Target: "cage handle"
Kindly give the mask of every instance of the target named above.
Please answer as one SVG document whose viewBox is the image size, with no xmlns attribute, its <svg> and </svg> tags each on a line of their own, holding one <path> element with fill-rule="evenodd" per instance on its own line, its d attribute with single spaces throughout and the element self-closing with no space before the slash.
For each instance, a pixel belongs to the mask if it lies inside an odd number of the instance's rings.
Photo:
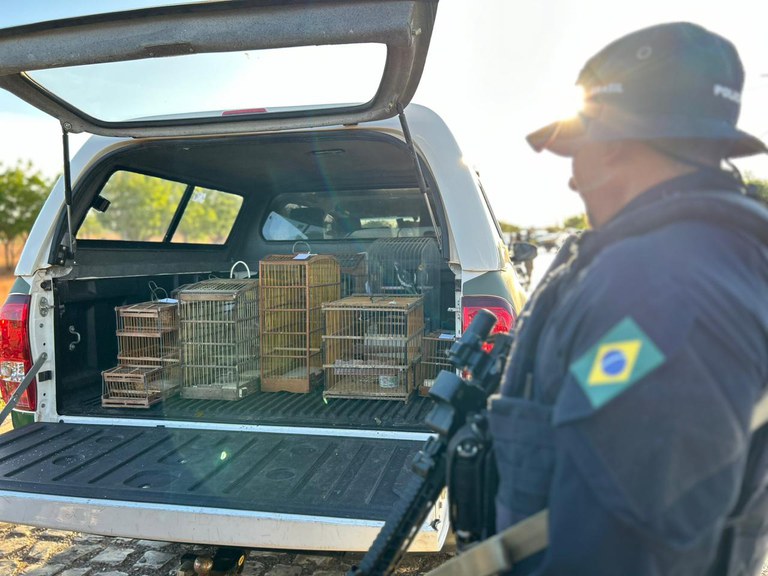
<svg viewBox="0 0 768 576">
<path fill-rule="evenodd" d="M 247 277 L 251 279 L 251 272 L 249 267 L 245 261 L 239 260 L 234 263 L 230 270 L 230 279 L 234 278 L 234 274 L 235 268 L 239 265 L 237 264 L 242 264 L 245 268 L 247 273 Z"/>
<path fill-rule="evenodd" d="M 153 281 L 149 281 L 148 285 L 151 295 L 151 300 L 154 302 L 161 300 L 160 295 L 162 295 L 162 299 L 168 299 L 168 294 L 167 290 L 162 287 L 158 285 Z"/>
<path fill-rule="evenodd" d="M 301 253 L 297 251 L 297 245 L 304 244 L 307 248 L 305 253 L 310 254 L 311 252 L 311 247 L 309 243 L 305 241 L 301 240 L 294 242 L 292 249 L 293 254 L 297 254 Z"/>
</svg>

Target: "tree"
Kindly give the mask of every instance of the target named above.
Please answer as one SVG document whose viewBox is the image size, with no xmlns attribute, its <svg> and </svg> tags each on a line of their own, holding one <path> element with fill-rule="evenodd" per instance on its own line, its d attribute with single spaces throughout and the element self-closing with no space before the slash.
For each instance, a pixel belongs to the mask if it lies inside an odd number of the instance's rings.
<svg viewBox="0 0 768 576">
<path fill-rule="evenodd" d="M 522 227 L 514 224 L 503 221 L 499 222 L 502 232 L 513 234 L 515 234 L 522 231 Z"/>
<path fill-rule="evenodd" d="M 105 212 L 99 212 L 93 209 L 88 213 L 77 234 L 78 239 L 114 240 L 156 242 L 162 242 L 187 188 L 186 184 L 128 171 L 118 171 L 114 173 L 99 194 L 110 203 Z M 171 241 L 211 244 L 220 244 L 225 241 L 239 212 L 243 197 L 201 187 L 195 187 L 186 206 Z"/>
<path fill-rule="evenodd" d="M 111 202 L 107 211 L 102 213 L 90 211 L 77 235 L 81 239 L 114 239 L 136 241 L 161 241 L 185 189 L 183 184 L 132 172 L 120 171 L 114 173 L 99 194 Z"/>
<path fill-rule="evenodd" d="M 51 183 L 38 171 L 34 170 L 30 161 L 24 163 L 18 162 L 15 167 L 5 168 L 0 163 L 0 240 L 4 246 L 5 265 L 8 270 L 12 268 L 16 260 L 16 252 L 18 240 L 25 240 L 47 196 Z"/>
<path fill-rule="evenodd" d="M 563 225 L 564 228 L 570 228 L 582 230 L 589 228 L 588 220 L 586 214 L 582 213 L 582 214 L 572 216 L 565 219 Z"/>
<path fill-rule="evenodd" d="M 745 182 L 750 188 L 753 193 L 764 202 L 768 205 L 768 180 L 755 178 L 752 174 L 748 173 L 745 176 Z"/>
</svg>

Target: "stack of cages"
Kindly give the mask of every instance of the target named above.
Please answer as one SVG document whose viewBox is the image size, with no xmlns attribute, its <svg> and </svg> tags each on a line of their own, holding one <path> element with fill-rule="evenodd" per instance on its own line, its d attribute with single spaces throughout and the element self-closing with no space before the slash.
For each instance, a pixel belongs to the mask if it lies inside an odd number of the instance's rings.
<svg viewBox="0 0 768 576">
<path fill-rule="evenodd" d="M 456 340 L 455 334 L 443 331 L 434 331 L 429 334 L 424 336 L 422 346 L 422 358 L 419 366 L 417 382 L 419 387 L 418 390 L 420 396 L 427 396 L 438 375 L 441 370 L 455 371 L 448 358 L 448 352 Z"/>
<path fill-rule="evenodd" d="M 270 255 L 260 261 L 261 368 L 261 388 L 263 392 L 279 392 L 308 393 L 322 381 L 322 340 L 323 328 L 322 303 L 340 299 L 340 270 L 338 261 L 332 256 L 322 255 L 299 254 L 295 255 Z"/>
<path fill-rule="evenodd" d="M 176 303 L 152 301 L 116 307 L 116 334 L 118 341 L 118 366 L 102 373 L 103 388 L 102 407 L 129 407 L 146 408 L 177 392 L 180 382 L 179 349 L 179 327 Z"/>
<path fill-rule="evenodd" d="M 178 291 L 183 375 L 181 394 L 184 398 L 233 400 L 241 399 L 257 390 L 259 375 L 259 332 L 258 279 L 209 279 L 183 287 Z"/>
<path fill-rule="evenodd" d="M 356 295 L 323 305 L 327 333 L 323 336 L 325 381 L 324 398 L 369 398 L 407 401 L 415 387 L 416 369 L 420 359 L 424 321 L 423 300 L 422 296 Z"/>
<path fill-rule="evenodd" d="M 368 268 L 367 253 L 363 252 L 359 253 L 339 254 L 334 255 L 339 262 L 341 275 L 341 297 L 344 297 L 356 294 L 364 294 L 368 292 L 366 285 L 368 278 Z"/>
<path fill-rule="evenodd" d="M 437 241 L 431 237 L 408 237 L 404 238 L 387 238 L 374 241 L 368 253 L 369 264 L 368 268 L 370 291 L 374 294 L 403 295 L 422 295 L 424 303 L 425 326 L 427 331 L 439 329 L 441 308 L 440 297 L 440 274 L 442 261 Z"/>
</svg>

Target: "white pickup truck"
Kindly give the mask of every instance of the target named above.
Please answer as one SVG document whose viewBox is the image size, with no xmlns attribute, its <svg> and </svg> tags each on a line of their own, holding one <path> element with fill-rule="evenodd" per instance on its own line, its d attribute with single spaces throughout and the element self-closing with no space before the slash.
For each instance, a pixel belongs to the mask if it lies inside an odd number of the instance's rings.
<svg viewBox="0 0 768 576">
<path fill-rule="evenodd" d="M 62 121 L 65 152 L 64 175 L 55 185 L 30 234 L 16 270 L 17 280 L 0 313 L 0 389 L 6 402 L 28 374 L 36 376 L 13 410 L 14 430 L 0 437 L 0 521 L 108 535 L 229 546 L 362 551 L 370 544 L 410 475 L 410 460 L 429 434 L 423 422 L 432 400 L 411 391 L 421 383 L 410 380 L 406 397 L 328 397 L 322 383 L 305 392 L 252 389 L 238 398 L 190 397 L 182 392 L 140 407 L 104 403 L 104 373 L 119 363 L 116 308 L 177 295 L 180 288 L 212 277 L 228 277 L 234 263 L 242 275 L 255 276 L 260 261 L 271 255 L 299 252 L 338 256 L 344 281 L 344 258 L 369 263 L 361 278 L 349 276 L 363 294 L 406 293 L 423 297 L 425 329 L 458 336 L 479 308 L 490 308 L 500 319 L 496 329 L 510 330 L 524 301 L 502 235 L 475 173 L 462 162 L 462 153 L 445 124 L 429 109 L 409 103 L 421 76 L 437 8 L 437 0 L 297 0 L 289 2 L 209 2 L 104 14 L 0 29 L 0 86 Z M 439 551 L 448 530 L 446 502 L 438 501 L 411 549 Z M 259 94 L 279 83 L 299 92 L 274 109 Z M 379 74 L 366 92 L 346 99 L 335 90 L 371 73 Z M 298 97 L 317 88 L 334 88 L 323 106 L 309 106 Z M 68 135 L 81 132 L 94 134 L 70 160 Z M 377 67 L 347 68 L 369 49 L 378 54 Z M 304 65 L 305 86 L 289 70 Z M 196 99 L 209 92 L 217 94 L 214 100 Z"/>
</svg>

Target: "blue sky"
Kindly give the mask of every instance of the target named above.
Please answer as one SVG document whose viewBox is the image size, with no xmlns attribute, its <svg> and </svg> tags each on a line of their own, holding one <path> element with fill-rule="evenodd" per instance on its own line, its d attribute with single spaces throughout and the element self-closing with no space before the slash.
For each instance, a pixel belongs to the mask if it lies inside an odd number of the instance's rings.
<svg viewBox="0 0 768 576">
<path fill-rule="evenodd" d="M 744 91 L 741 128 L 768 139 L 768 51 L 762 15 L 755 0 L 732 0 L 726 4 L 711 0 L 652 0 L 618 5 L 609 0 L 441 0 L 425 72 L 413 101 L 431 107 L 444 118 L 456 136 L 468 162 L 478 169 L 498 218 L 525 225 L 540 225 L 558 222 L 568 216 L 582 211 L 581 201 L 568 189 L 569 161 L 547 154 L 535 155 L 523 141 L 526 133 L 575 109 L 573 82 L 583 63 L 606 43 L 632 30 L 660 22 L 683 20 L 696 22 L 735 41 L 747 71 L 747 84 Z M 5 165 L 27 158 L 46 173 L 54 174 L 62 167 L 59 124 L 0 90 L 0 161 Z M 142 0 L 79 1 L 41 0 L 5 0 L 0 27 L 103 9 L 127 8 L 149 3 Z M 740 169 L 768 179 L 768 157 L 739 162 Z M 75 138 L 74 149 L 83 140 Z"/>
</svg>

